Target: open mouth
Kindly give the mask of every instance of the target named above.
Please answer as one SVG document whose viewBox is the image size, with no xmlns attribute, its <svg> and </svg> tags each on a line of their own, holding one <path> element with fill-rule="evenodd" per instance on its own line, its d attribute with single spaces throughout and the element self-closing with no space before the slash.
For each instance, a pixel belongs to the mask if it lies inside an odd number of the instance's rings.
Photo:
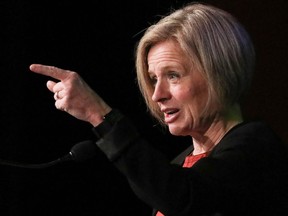
<svg viewBox="0 0 288 216">
<path fill-rule="evenodd" d="M 164 112 L 165 121 L 167 124 L 171 123 L 176 120 L 178 115 L 176 114 L 179 113 L 179 109 L 165 109 L 167 110 L 162 110 L 164 111 L 163 114 Z"/>
<path fill-rule="evenodd" d="M 164 113 L 167 115 L 171 115 L 176 113 L 180 110 L 176 109 L 172 109 L 174 110 L 165 111 Z"/>
</svg>

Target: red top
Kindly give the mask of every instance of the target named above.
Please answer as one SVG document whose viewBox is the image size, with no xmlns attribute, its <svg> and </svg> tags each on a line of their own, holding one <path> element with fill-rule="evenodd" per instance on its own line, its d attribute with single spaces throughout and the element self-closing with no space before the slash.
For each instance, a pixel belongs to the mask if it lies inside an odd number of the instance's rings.
<svg viewBox="0 0 288 216">
<path fill-rule="evenodd" d="M 191 154 L 187 155 L 184 161 L 183 166 L 184 167 L 188 168 L 193 166 L 198 160 L 202 158 L 207 157 L 208 153 L 209 152 L 204 152 L 206 153 L 203 153 L 196 155 Z M 164 216 L 159 210 L 156 215 L 157 216 Z"/>
<path fill-rule="evenodd" d="M 197 154 L 197 155 L 190 154 L 187 156 L 186 157 L 184 162 L 183 167 L 187 167 L 187 168 L 191 167 L 200 159 L 208 156 L 208 152 L 204 152 L 206 153 Z"/>
</svg>

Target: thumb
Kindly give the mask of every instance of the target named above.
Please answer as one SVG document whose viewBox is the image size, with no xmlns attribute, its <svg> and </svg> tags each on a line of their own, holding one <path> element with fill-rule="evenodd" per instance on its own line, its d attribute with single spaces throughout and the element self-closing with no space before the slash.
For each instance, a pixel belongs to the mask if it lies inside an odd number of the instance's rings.
<svg viewBox="0 0 288 216">
<path fill-rule="evenodd" d="M 52 92 L 53 92 L 53 87 L 55 86 L 56 82 L 50 80 L 48 81 L 47 81 L 46 85 L 48 89 Z"/>
</svg>

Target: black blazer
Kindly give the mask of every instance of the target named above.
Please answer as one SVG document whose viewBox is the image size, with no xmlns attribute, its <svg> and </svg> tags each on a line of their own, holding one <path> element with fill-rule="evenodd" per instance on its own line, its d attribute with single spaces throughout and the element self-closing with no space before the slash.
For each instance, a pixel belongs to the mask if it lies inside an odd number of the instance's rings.
<svg viewBox="0 0 288 216">
<path fill-rule="evenodd" d="M 214 149 L 208 157 L 201 159 L 190 168 L 184 168 L 180 165 L 172 163 L 161 153 L 157 151 L 139 134 L 134 126 L 128 119 L 124 118 L 116 124 L 110 132 L 96 143 L 113 163 L 126 177 L 132 189 L 137 196 L 153 208 L 158 209 L 167 216 L 210 215 L 218 216 L 233 215 L 288 215 L 288 161 L 286 146 L 264 122 L 245 122 L 231 129 Z M 186 153 L 176 159 L 181 164 L 184 158 L 192 149 L 188 149 Z"/>
</svg>

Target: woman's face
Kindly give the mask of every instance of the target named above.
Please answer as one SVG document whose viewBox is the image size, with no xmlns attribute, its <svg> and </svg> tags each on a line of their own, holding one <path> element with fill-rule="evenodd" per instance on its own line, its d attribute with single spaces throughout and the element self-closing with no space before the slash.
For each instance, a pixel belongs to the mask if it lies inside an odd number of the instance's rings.
<svg viewBox="0 0 288 216">
<path fill-rule="evenodd" d="M 148 53 L 148 73 L 154 85 L 154 91 L 152 96 L 152 100 L 157 103 L 164 116 L 164 120 L 168 127 L 171 134 L 185 136 L 200 132 L 204 129 L 202 123 L 202 114 L 207 102 L 208 94 L 207 84 L 205 80 L 198 70 L 194 67 L 192 63 L 181 49 L 177 42 L 168 39 L 167 41 L 161 42 L 153 46 Z"/>
</svg>

